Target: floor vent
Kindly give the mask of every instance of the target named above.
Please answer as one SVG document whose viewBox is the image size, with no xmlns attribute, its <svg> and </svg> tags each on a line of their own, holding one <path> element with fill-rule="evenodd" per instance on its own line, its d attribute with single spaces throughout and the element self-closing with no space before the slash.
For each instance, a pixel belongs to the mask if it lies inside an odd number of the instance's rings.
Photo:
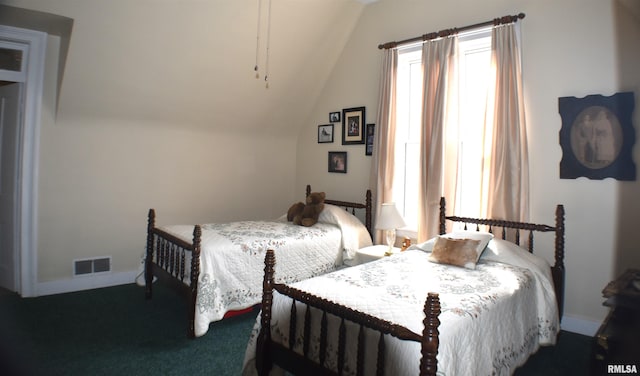
<svg viewBox="0 0 640 376">
<path fill-rule="evenodd" d="M 111 272 L 111 257 L 99 257 L 101 258 L 88 259 L 74 260 L 74 276 L 78 276 L 98 273 Z"/>
</svg>

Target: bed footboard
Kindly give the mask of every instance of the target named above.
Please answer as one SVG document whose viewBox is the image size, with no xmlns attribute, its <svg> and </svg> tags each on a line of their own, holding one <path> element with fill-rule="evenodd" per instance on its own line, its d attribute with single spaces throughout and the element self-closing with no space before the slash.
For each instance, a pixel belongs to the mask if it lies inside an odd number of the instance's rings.
<svg viewBox="0 0 640 376">
<path fill-rule="evenodd" d="M 145 260 L 145 296 L 147 300 L 152 298 L 154 276 L 165 282 L 187 298 L 188 306 L 188 337 L 195 338 L 195 308 L 200 270 L 201 228 L 198 224 L 194 226 L 193 239 L 191 243 L 170 234 L 155 227 L 155 209 L 150 209 L 148 215 L 147 242 Z M 190 264 L 186 261 L 190 257 Z"/>
<path fill-rule="evenodd" d="M 354 322 L 359 329 L 357 336 L 357 345 L 356 374 L 360 375 L 364 374 L 364 355 L 365 351 L 364 328 L 374 331 L 379 334 L 377 346 L 376 367 L 378 376 L 384 374 L 385 364 L 385 335 L 390 335 L 399 339 L 413 341 L 421 343 L 420 375 L 435 375 L 437 371 L 437 360 L 439 337 L 438 328 L 439 324 L 440 304 L 438 294 L 429 293 L 424 306 L 425 319 L 423 333 L 420 335 L 406 328 L 315 296 L 283 284 L 274 284 L 274 272 L 275 258 L 274 251 L 268 250 L 265 259 L 265 273 L 263 283 L 263 294 L 261 324 L 261 330 L 257 340 L 256 365 L 259 375 L 268 375 L 274 364 L 294 374 L 316 375 L 341 374 L 345 366 L 344 356 L 347 336 L 345 321 Z M 292 299 L 289 332 L 289 344 L 273 343 L 271 336 L 271 326 L 273 295 L 273 289 Z M 321 317 L 319 332 L 319 363 L 309 358 L 309 348 L 317 347 L 310 343 L 311 307 L 317 309 Z M 296 339 L 296 302 L 302 302 L 306 308 L 302 325 L 303 333 L 301 340 L 303 348 L 302 354 L 293 350 Z M 337 371 L 329 368 L 325 361 L 327 353 L 333 347 L 327 344 L 327 333 L 331 332 L 338 331 L 338 344 L 334 354 L 337 361 Z M 337 328 L 333 328 L 326 316 L 331 315 L 338 317 L 340 323 Z"/>
</svg>

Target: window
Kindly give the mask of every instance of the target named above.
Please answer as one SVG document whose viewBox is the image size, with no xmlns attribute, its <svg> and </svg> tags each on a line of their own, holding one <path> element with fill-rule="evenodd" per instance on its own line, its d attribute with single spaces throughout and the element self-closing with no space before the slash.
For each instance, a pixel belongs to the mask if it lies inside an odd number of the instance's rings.
<svg viewBox="0 0 640 376">
<path fill-rule="evenodd" d="M 14 82 L 24 82 L 26 79 L 27 69 L 26 62 L 27 46 L 23 44 L 18 43 L 5 40 L 0 40 L 0 75 L 2 76 L 2 80 Z"/>
<path fill-rule="evenodd" d="M 419 172 L 421 123 L 422 89 L 421 50 L 420 44 L 400 51 L 398 57 L 398 64 L 396 96 L 396 135 L 394 177 L 394 200 L 406 223 L 406 229 L 417 231 Z"/>
<path fill-rule="evenodd" d="M 23 51 L 19 49 L 14 49 L 4 48 L 0 47 L 0 69 L 3 69 L 16 72 L 20 72 L 23 68 L 22 66 L 23 56 Z"/>
<path fill-rule="evenodd" d="M 491 60 L 491 29 L 487 28 L 459 36 L 458 54 L 457 129 L 447 130 L 447 134 L 458 149 L 458 176 L 444 176 L 456 186 L 457 215 L 475 216 L 480 214 L 479 196 L 484 179 L 481 172 L 484 161 L 484 125 L 488 79 Z M 394 190 L 394 201 L 401 212 L 407 225 L 400 233 L 405 236 L 415 236 L 418 225 L 418 201 L 422 91 L 421 45 L 412 45 L 398 51 L 396 131 Z"/>
</svg>

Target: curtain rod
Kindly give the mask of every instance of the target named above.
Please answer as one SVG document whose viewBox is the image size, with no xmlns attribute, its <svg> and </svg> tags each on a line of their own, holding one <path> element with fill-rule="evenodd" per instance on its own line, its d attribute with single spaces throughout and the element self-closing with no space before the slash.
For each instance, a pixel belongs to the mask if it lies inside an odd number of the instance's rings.
<svg viewBox="0 0 640 376">
<path fill-rule="evenodd" d="M 518 13 L 520 14 L 511 16 L 509 15 L 493 19 L 493 20 L 475 24 L 457 28 L 446 29 L 436 32 L 426 34 L 416 37 L 399 41 L 393 41 L 378 45 L 378 49 L 390 49 L 398 46 L 421 41 L 425 41 L 435 39 L 439 37 L 444 37 L 464 31 L 491 25 L 497 26 L 499 25 L 513 23 L 525 17 L 525 13 Z"/>
</svg>

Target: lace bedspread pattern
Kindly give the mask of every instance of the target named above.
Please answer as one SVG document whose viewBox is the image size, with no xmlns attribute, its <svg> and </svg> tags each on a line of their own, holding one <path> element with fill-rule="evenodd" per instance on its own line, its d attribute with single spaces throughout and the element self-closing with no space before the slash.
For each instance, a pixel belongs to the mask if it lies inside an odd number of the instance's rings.
<svg viewBox="0 0 640 376">
<path fill-rule="evenodd" d="M 276 250 L 278 269 L 277 281 L 291 283 L 333 271 L 342 263 L 341 230 L 333 224 L 318 223 L 312 227 L 305 227 L 294 225 L 285 221 L 241 221 L 238 222 L 202 225 L 201 250 L 200 263 L 201 269 L 197 295 L 195 319 L 195 334 L 202 337 L 207 331 L 210 323 L 222 319 L 227 311 L 248 308 L 260 302 L 262 294 L 262 284 L 265 254 L 267 249 Z M 185 225 L 161 226 L 161 229 L 184 239 L 191 239 L 193 226 Z"/>
<path fill-rule="evenodd" d="M 475 270 L 432 263 L 428 261 L 428 253 L 418 250 L 410 250 L 389 257 L 293 284 L 298 288 L 369 314 L 404 326 L 417 333 L 422 333 L 423 307 L 428 292 L 439 292 L 442 311 L 440 318 L 440 342 L 438 358 L 438 373 L 444 375 L 487 374 L 509 375 L 543 344 L 554 344 L 559 325 L 555 295 L 549 273 L 534 265 L 527 268 L 499 262 L 480 260 Z M 417 375 L 419 371 L 420 347 L 418 343 L 392 339 L 388 341 L 387 374 Z M 288 343 L 290 300 L 275 292 L 274 297 L 272 338 L 279 342 Z M 259 328 L 259 315 L 245 354 L 244 375 L 255 375 L 255 341 Z M 348 374 L 354 374 L 355 354 L 348 350 L 345 356 Z M 305 308 L 300 305 L 298 311 L 301 320 Z M 337 364 L 335 356 L 328 359 L 329 364 Z M 374 368 L 368 368 L 364 374 L 371 374 Z M 370 342 L 375 344 L 377 339 L 371 338 Z"/>
</svg>

